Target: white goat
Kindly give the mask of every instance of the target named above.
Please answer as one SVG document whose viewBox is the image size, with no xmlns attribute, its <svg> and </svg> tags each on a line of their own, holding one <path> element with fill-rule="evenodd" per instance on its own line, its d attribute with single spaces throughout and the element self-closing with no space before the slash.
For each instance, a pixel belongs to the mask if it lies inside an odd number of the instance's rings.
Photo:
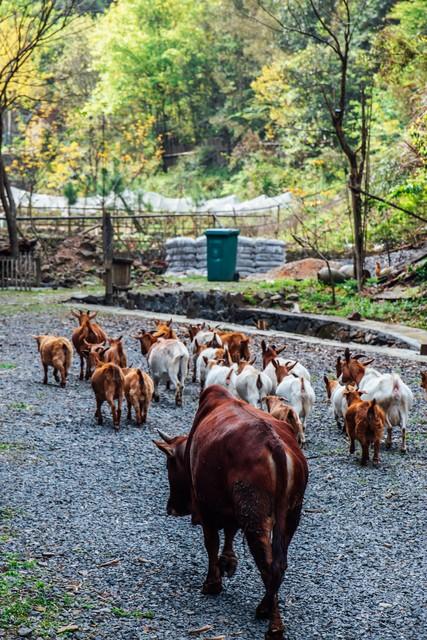
<svg viewBox="0 0 427 640">
<path fill-rule="evenodd" d="M 242 399 L 256 407 L 262 408 L 265 400 L 266 396 L 271 394 L 272 388 L 272 384 L 270 379 L 265 373 L 258 370 L 250 364 L 244 363 L 244 367 L 236 376 L 235 385 L 238 396 Z M 241 364 L 239 368 L 243 365 Z"/>
<path fill-rule="evenodd" d="M 154 399 L 159 402 L 158 386 L 161 381 L 170 382 L 176 390 L 175 395 L 175 401 L 177 406 L 182 406 L 182 397 L 185 383 L 185 379 L 188 371 L 189 353 L 185 345 L 179 339 L 168 339 L 160 338 L 152 346 L 148 355 L 148 362 L 153 380 L 154 384 Z"/>
<path fill-rule="evenodd" d="M 292 374 L 284 378 L 278 386 L 276 390 L 276 395 L 283 398 L 295 409 L 305 428 L 306 420 L 312 410 L 315 400 L 315 394 L 311 383 L 303 377 L 298 377 Z"/>
<path fill-rule="evenodd" d="M 399 375 L 395 373 L 387 374 L 379 374 L 374 370 L 367 369 L 359 385 L 359 389 L 363 392 L 362 399 L 367 400 L 375 399 L 385 412 L 387 432 L 386 447 L 390 449 L 392 440 L 392 426 L 401 426 L 401 451 L 406 453 L 406 430 L 409 412 L 413 404 L 413 394 L 411 390 L 402 380 Z M 371 372 L 374 371 L 375 375 Z"/>
<path fill-rule="evenodd" d="M 209 360 L 206 369 L 206 379 L 204 388 L 216 384 L 225 388 L 234 396 L 238 397 L 236 386 L 236 371 L 238 366 L 235 362 L 230 366 L 225 366 L 214 360 Z"/>
<path fill-rule="evenodd" d="M 344 422 L 345 416 L 348 406 L 345 394 L 346 386 L 341 384 L 338 380 L 329 380 L 325 374 L 324 379 L 326 387 L 327 395 L 331 405 L 337 425 L 344 430 Z"/>
<path fill-rule="evenodd" d="M 300 363 L 294 360 L 290 360 L 283 358 L 275 358 L 274 360 L 282 366 L 286 366 L 290 369 L 292 366 L 292 373 L 299 377 L 302 377 L 310 382 L 311 380 L 311 376 L 308 370 Z M 272 384 L 272 393 L 275 394 L 278 384 L 276 373 L 276 368 L 272 360 L 265 368 L 263 372 L 268 376 Z"/>
<path fill-rule="evenodd" d="M 214 347 L 209 347 L 202 350 L 197 357 L 196 364 L 196 380 L 200 382 L 202 390 L 204 387 L 206 376 L 206 368 L 208 360 L 216 360 L 224 357 L 224 352 L 222 348 L 221 349 Z"/>
</svg>

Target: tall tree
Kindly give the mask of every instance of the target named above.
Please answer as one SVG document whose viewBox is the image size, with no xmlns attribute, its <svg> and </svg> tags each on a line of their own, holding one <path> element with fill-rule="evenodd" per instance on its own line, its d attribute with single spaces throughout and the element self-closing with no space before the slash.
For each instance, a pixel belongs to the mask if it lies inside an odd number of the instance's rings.
<svg viewBox="0 0 427 640">
<path fill-rule="evenodd" d="M 16 220 L 16 207 L 8 175 L 4 154 L 4 132 L 5 116 L 7 112 L 25 102 L 29 103 L 34 97 L 34 92 L 40 82 L 34 72 L 34 59 L 44 47 L 58 37 L 70 21 L 80 0 L 0 0 L 0 202 L 4 211 L 7 223 L 11 252 L 13 256 L 18 256 L 18 238 Z"/>
<path fill-rule="evenodd" d="M 360 290 L 363 284 L 364 238 L 365 233 L 364 216 L 364 205 L 361 192 L 366 179 L 369 150 L 370 99 L 372 88 L 371 80 L 375 67 L 373 52 L 373 36 L 392 1 L 364 0 L 289 0 L 280 3 L 267 0 L 234 0 L 238 10 L 253 21 L 267 26 L 277 34 L 281 47 L 290 53 L 307 48 L 311 54 L 305 73 L 310 76 L 311 92 L 315 92 L 315 98 L 321 100 L 332 125 L 336 140 L 346 160 L 348 168 L 348 185 L 351 204 L 354 239 L 354 253 L 355 273 Z"/>
</svg>

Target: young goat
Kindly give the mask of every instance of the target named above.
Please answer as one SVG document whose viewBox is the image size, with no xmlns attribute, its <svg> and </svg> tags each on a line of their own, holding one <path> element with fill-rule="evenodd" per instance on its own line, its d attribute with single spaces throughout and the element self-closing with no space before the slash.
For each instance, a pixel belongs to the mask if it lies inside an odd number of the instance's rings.
<svg viewBox="0 0 427 640">
<path fill-rule="evenodd" d="M 406 430 L 409 412 L 413 404 L 413 395 L 411 390 L 396 373 L 388 374 L 382 374 L 374 369 L 366 366 L 373 360 L 363 363 L 359 362 L 360 356 L 351 357 L 349 349 L 345 349 L 345 361 L 342 364 L 342 381 L 346 383 L 354 382 L 364 391 L 363 400 L 370 400 L 375 399 L 385 412 L 385 416 L 387 431 L 386 447 L 390 449 L 392 442 L 392 427 L 401 425 L 401 451 L 406 453 Z"/>
<path fill-rule="evenodd" d="M 101 343 L 106 341 L 107 337 L 105 333 L 98 324 L 91 321 L 96 317 L 97 312 L 72 311 L 71 314 L 79 320 L 79 326 L 72 332 L 72 342 L 80 358 L 80 380 L 83 380 L 84 374 L 84 357 L 83 353 L 87 350 L 85 343 L 86 342 L 93 344 Z M 86 372 L 85 379 L 88 380 L 91 375 L 91 368 L 89 363 L 86 359 Z"/>
<path fill-rule="evenodd" d="M 213 345 L 211 344 L 214 339 L 216 346 L 221 347 L 222 345 L 222 340 L 211 328 L 204 323 L 196 325 L 193 328 L 191 325 L 188 327 L 189 335 L 191 339 L 191 350 L 193 354 L 193 372 L 192 381 L 197 382 L 197 359 L 203 347 L 215 346 Z"/>
<path fill-rule="evenodd" d="M 232 361 L 238 363 L 242 360 L 249 361 L 250 357 L 249 342 L 249 338 L 246 334 L 239 332 L 217 332 L 221 341 L 223 346 L 227 344 Z M 220 346 L 220 342 L 215 346 Z"/>
<path fill-rule="evenodd" d="M 108 362 L 113 363 L 123 368 L 127 368 L 127 358 L 123 348 L 122 337 L 121 335 L 119 338 L 108 338 L 108 342 L 110 346 L 104 353 L 104 362 Z"/>
<path fill-rule="evenodd" d="M 236 389 L 236 372 L 238 365 L 235 363 L 231 364 L 225 360 L 208 360 L 206 363 L 206 379 L 204 388 L 216 384 L 226 388 L 230 393 L 236 397 L 238 397 Z"/>
<path fill-rule="evenodd" d="M 310 382 L 303 377 L 298 377 L 291 373 L 291 375 L 285 377 L 277 387 L 276 391 L 276 395 L 284 398 L 295 410 L 302 422 L 304 429 L 305 427 L 306 421 L 312 410 L 315 400 L 315 394 Z"/>
<path fill-rule="evenodd" d="M 254 359 L 251 362 L 241 361 L 238 366 L 236 375 L 235 384 L 236 390 L 239 397 L 255 407 L 262 408 L 265 401 L 265 397 L 271 393 L 272 387 L 271 380 L 264 374 L 253 366 Z"/>
<path fill-rule="evenodd" d="M 148 354 L 148 361 L 154 384 L 154 392 L 153 396 L 155 401 L 159 401 L 158 386 L 161 381 L 170 382 L 176 391 L 175 396 L 175 402 L 177 406 L 181 406 L 184 387 L 188 369 L 189 353 L 185 345 L 177 339 L 168 339 L 160 338 L 151 347 Z"/>
<path fill-rule="evenodd" d="M 380 445 L 384 430 L 385 414 L 382 408 L 377 404 L 376 400 L 367 401 L 361 400 L 359 391 L 355 390 L 346 390 L 349 404 L 345 417 L 345 427 L 350 440 L 350 453 L 354 453 L 356 439 L 360 442 L 362 449 L 361 465 L 366 465 L 369 460 L 369 449 L 372 444 L 374 448 L 373 461 L 374 465 L 379 463 L 379 457 Z"/>
<path fill-rule="evenodd" d="M 289 372 L 292 368 L 293 373 L 299 377 L 302 377 L 309 381 L 311 380 L 310 374 L 306 368 L 303 365 L 296 361 L 277 357 L 286 347 L 286 345 L 281 348 L 278 348 L 273 345 L 267 345 L 265 341 L 261 340 L 263 368 L 264 372 L 270 379 L 272 384 L 272 392 L 274 393 L 280 381 L 277 376 L 277 367 L 273 363 L 274 361 L 283 367 L 287 367 Z"/>
<path fill-rule="evenodd" d="M 122 371 L 120 367 L 112 363 L 105 363 L 101 361 L 97 353 L 93 351 L 93 358 L 96 364 L 96 368 L 92 375 L 91 382 L 96 400 L 96 408 L 95 417 L 97 418 L 98 424 L 102 425 L 103 421 L 101 409 L 102 405 L 105 401 L 109 404 L 112 412 L 113 424 L 116 430 L 120 429 L 121 410 L 124 392 L 125 379 Z M 115 403 L 117 401 L 117 408 Z"/>
<path fill-rule="evenodd" d="M 146 422 L 149 407 L 153 396 L 154 386 L 152 379 L 149 375 L 138 368 L 123 368 L 124 380 L 124 392 L 127 403 L 127 419 L 131 420 L 131 410 L 133 406 L 135 412 L 137 425 L 141 425 Z"/>
<path fill-rule="evenodd" d="M 60 382 L 60 387 L 65 387 L 72 360 L 73 351 L 71 342 L 67 339 L 63 337 L 58 337 L 46 335 L 33 336 L 36 340 L 44 372 L 43 384 L 48 384 L 48 366 L 53 367 L 53 371 L 56 382 Z"/>
<path fill-rule="evenodd" d="M 199 345 L 196 340 L 197 357 L 196 362 L 196 378 L 200 383 L 201 391 L 205 387 L 207 361 L 212 360 L 219 361 L 225 359 L 227 364 L 232 364 L 228 349 L 221 347 L 205 347 L 203 344 Z"/>
<path fill-rule="evenodd" d="M 284 399 L 274 395 L 270 395 L 266 397 L 267 411 L 276 419 L 286 422 L 291 426 L 300 447 L 303 448 L 305 443 L 305 437 L 303 425 L 297 413 L 293 407 L 286 403 Z"/>
<path fill-rule="evenodd" d="M 346 387 L 337 380 L 327 379 L 329 378 L 324 374 L 324 379 L 327 395 L 331 405 L 337 425 L 340 429 L 345 430 L 344 423 L 345 414 L 348 406 L 345 394 Z"/>
</svg>

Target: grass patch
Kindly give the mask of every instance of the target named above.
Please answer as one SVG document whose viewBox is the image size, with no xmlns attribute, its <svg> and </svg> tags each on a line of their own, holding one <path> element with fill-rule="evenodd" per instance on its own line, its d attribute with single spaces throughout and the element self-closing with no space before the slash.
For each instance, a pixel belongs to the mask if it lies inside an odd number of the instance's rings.
<svg viewBox="0 0 427 640">
<path fill-rule="evenodd" d="M 75 597 L 65 592 L 60 594 L 42 579 L 36 561 L 24 559 L 17 554 L 10 553 L 3 556 L 0 565 L 0 628 L 10 631 L 26 625 L 34 631 L 32 637 L 52 638 L 52 633 L 62 626 L 68 624 L 69 610 L 75 606 Z"/>
<path fill-rule="evenodd" d="M 149 619 L 154 619 L 154 612 L 149 610 L 145 611 L 135 610 L 126 610 L 119 607 L 112 607 L 111 611 L 113 615 L 119 618 L 131 618 L 142 619 L 140 618 Z"/>
<path fill-rule="evenodd" d="M 15 402 L 8 404 L 8 408 L 14 410 L 26 410 L 30 409 L 32 405 L 29 404 L 21 401 L 17 401 L 19 402 Z"/>
<path fill-rule="evenodd" d="M 9 370 L 14 369 L 18 366 L 16 364 L 8 363 L 4 363 L 0 362 L 0 370 Z"/>
</svg>

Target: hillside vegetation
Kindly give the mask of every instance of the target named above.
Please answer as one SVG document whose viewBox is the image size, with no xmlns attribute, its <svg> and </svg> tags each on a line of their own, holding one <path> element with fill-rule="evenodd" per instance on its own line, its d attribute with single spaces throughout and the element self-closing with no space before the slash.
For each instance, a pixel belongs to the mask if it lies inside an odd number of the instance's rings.
<svg viewBox="0 0 427 640">
<path fill-rule="evenodd" d="M 348 142 L 363 161 L 363 188 L 420 216 L 416 218 L 375 200 L 363 201 L 370 243 L 413 240 L 425 226 L 427 183 L 426 171 L 427 143 L 427 12 L 424 0 L 342 0 L 276 2 L 248 0 L 121 0 L 115 2 L 86 0 L 74 3 L 74 15 L 60 36 L 50 39 L 26 62 L 16 79 L 18 98 L 5 115 L 4 153 L 11 182 L 30 191 L 64 193 L 72 203 L 76 196 L 128 189 L 156 190 L 170 196 L 191 196 L 195 201 L 236 192 L 242 199 L 291 190 L 300 201 L 299 217 L 289 221 L 288 229 L 301 231 L 301 220 L 314 235 L 316 244 L 329 249 L 351 244 L 350 197 L 346 186 L 350 169 L 336 130 L 341 124 Z M 340 124 L 339 84 L 340 71 L 333 38 L 342 46 L 347 11 L 351 12 L 351 47 L 349 52 L 347 87 Z M 0 16 L 7 16 L 16 0 L 1 1 Z M 16 23 L 5 21 L 2 28 L 14 40 Z M 8 45 L 0 43 L 0 61 L 8 58 Z"/>
</svg>

